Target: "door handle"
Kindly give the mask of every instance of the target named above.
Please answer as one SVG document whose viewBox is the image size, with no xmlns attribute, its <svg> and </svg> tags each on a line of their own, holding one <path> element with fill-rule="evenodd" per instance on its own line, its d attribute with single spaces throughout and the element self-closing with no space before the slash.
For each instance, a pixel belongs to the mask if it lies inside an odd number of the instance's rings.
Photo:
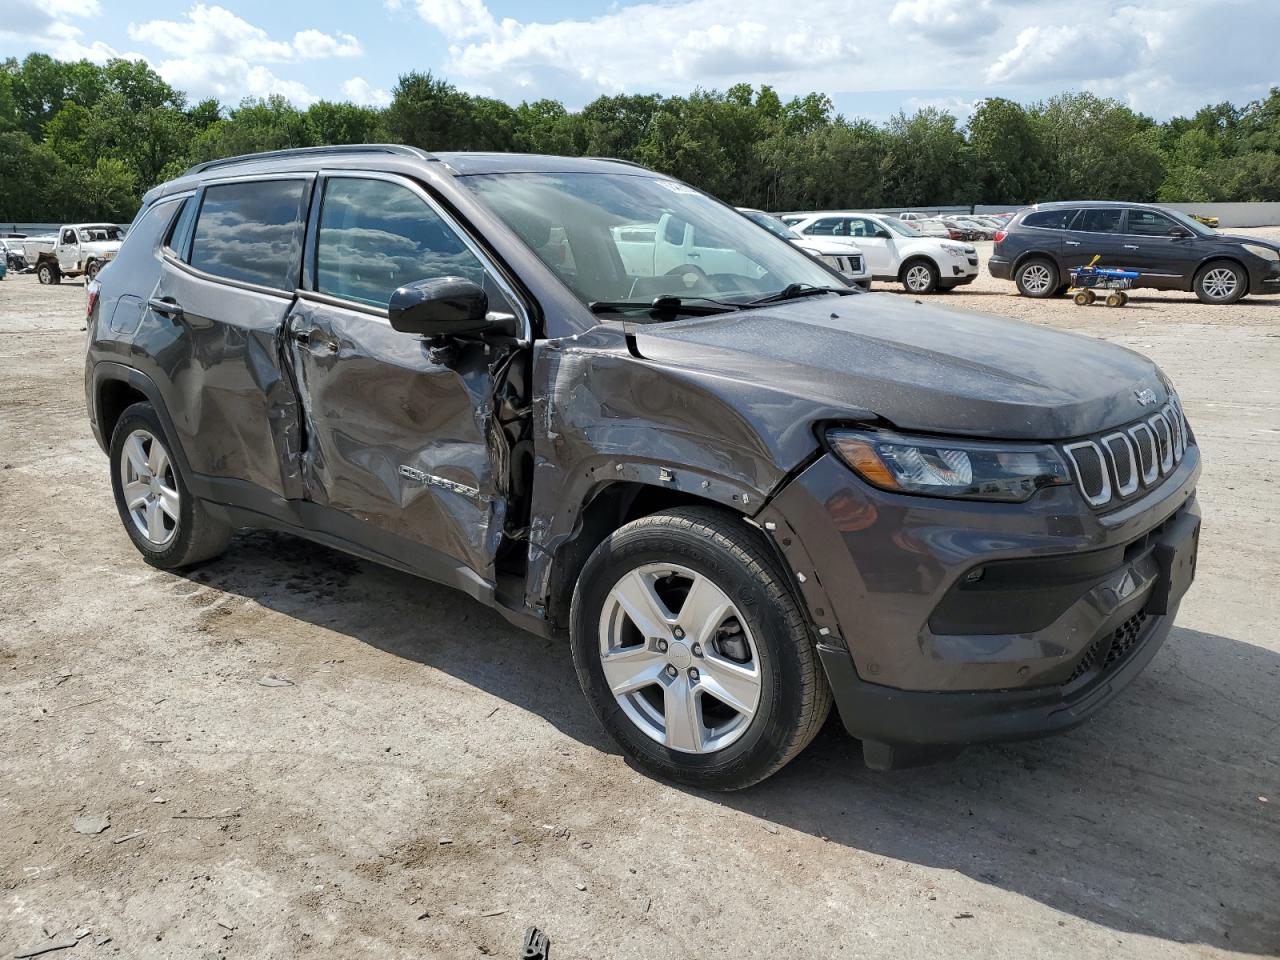
<svg viewBox="0 0 1280 960">
<path fill-rule="evenodd" d="M 175 319 L 180 319 L 183 315 L 183 309 L 172 297 L 154 298 L 149 298 L 148 305 L 153 312 Z"/>
<path fill-rule="evenodd" d="M 1080 245 L 1080 242 L 1067 240 L 1064 245 L 1076 247 Z"/>
<path fill-rule="evenodd" d="M 1138 245 L 1129 244 L 1125 244 L 1123 249 L 1130 250 L 1135 250 L 1140 249 Z"/>
</svg>

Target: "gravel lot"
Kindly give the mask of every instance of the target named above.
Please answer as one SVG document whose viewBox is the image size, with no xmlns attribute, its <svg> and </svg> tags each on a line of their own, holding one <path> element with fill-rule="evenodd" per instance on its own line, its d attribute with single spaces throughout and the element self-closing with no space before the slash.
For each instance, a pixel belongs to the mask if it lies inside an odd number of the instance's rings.
<svg viewBox="0 0 1280 960">
<path fill-rule="evenodd" d="M 957 308 L 1009 315 L 1118 342 L 1152 355 L 1176 381 L 1204 452 L 1204 534 L 1198 581 L 1166 646 L 1126 695 L 1084 728 L 1052 740 L 971 750 L 953 764 L 891 774 L 870 773 L 834 720 L 800 760 L 760 788 L 728 797 L 681 790 L 637 775 L 606 740 L 580 699 L 566 647 L 519 632 L 462 595 L 280 534 L 243 534 L 223 558 L 181 576 L 146 567 L 118 524 L 103 457 L 87 429 L 82 388 L 84 290 L 78 281 L 47 288 L 14 275 L 0 283 L 0 516 L 6 596 L 0 620 L 0 958 L 87 929 L 71 954 L 136 958 L 515 957 L 526 925 L 548 929 L 556 960 L 701 957 L 908 958 L 1188 958 L 1280 955 L 1280 482 L 1280 298 L 1252 298 L 1230 308 L 1203 308 L 1191 295 L 1138 293 L 1125 310 L 1023 300 L 991 278 L 938 298 Z M 77 818 L 109 812 L 109 829 L 77 833 Z"/>
</svg>

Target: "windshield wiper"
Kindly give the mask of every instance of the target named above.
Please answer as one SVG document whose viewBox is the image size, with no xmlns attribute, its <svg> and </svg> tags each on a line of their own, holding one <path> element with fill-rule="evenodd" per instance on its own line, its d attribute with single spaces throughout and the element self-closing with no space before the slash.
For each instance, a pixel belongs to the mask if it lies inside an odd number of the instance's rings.
<svg viewBox="0 0 1280 960">
<path fill-rule="evenodd" d="M 589 302 L 588 306 L 593 314 L 620 312 L 631 310 L 639 310 L 662 314 L 710 315 L 730 312 L 740 309 L 740 305 L 705 297 L 681 297 L 665 295 L 656 297 L 651 301 L 610 301 L 602 300 Z"/>
<path fill-rule="evenodd" d="M 791 283 L 778 292 L 748 302 L 749 305 L 761 305 L 821 294 L 831 293 L 843 296 L 850 295 L 855 291 L 851 288 L 838 288 L 826 286 L 818 286 L 802 283 Z"/>
</svg>

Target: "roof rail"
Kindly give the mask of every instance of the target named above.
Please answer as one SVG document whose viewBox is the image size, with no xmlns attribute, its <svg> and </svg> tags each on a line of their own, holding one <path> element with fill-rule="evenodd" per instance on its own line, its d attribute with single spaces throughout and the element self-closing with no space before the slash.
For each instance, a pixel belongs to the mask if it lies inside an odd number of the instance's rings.
<svg viewBox="0 0 1280 960">
<path fill-rule="evenodd" d="M 394 144 L 347 144 L 337 145 L 291 148 L 222 158 L 195 164 L 184 172 L 184 176 L 195 174 L 220 167 L 259 161 L 338 154 L 381 153 L 409 156 L 424 160 L 435 159 L 431 154 L 416 147 Z"/>
</svg>

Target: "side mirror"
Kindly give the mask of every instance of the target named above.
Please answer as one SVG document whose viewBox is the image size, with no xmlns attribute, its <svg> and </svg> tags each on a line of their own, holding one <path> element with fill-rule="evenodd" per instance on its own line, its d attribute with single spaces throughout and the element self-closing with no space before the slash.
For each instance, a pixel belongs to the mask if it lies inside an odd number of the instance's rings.
<svg viewBox="0 0 1280 960">
<path fill-rule="evenodd" d="M 1171 237 L 1175 239 L 1187 239 L 1192 236 L 1191 232 L 1181 227 L 1174 227 L 1169 232 Z"/>
<path fill-rule="evenodd" d="M 874 234 L 874 238 L 891 239 L 891 234 L 885 228 L 877 228 Z"/>
<path fill-rule="evenodd" d="M 392 329 L 429 338 L 446 337 L 477 337 L 489 332 L 507 332 L 505 323 L 488 320 L 488 301 L 485 291 L 472 281 L 456 276 L 419 280 L 396 289 L 390 298 L 388 314 Z"/>
</svg>

